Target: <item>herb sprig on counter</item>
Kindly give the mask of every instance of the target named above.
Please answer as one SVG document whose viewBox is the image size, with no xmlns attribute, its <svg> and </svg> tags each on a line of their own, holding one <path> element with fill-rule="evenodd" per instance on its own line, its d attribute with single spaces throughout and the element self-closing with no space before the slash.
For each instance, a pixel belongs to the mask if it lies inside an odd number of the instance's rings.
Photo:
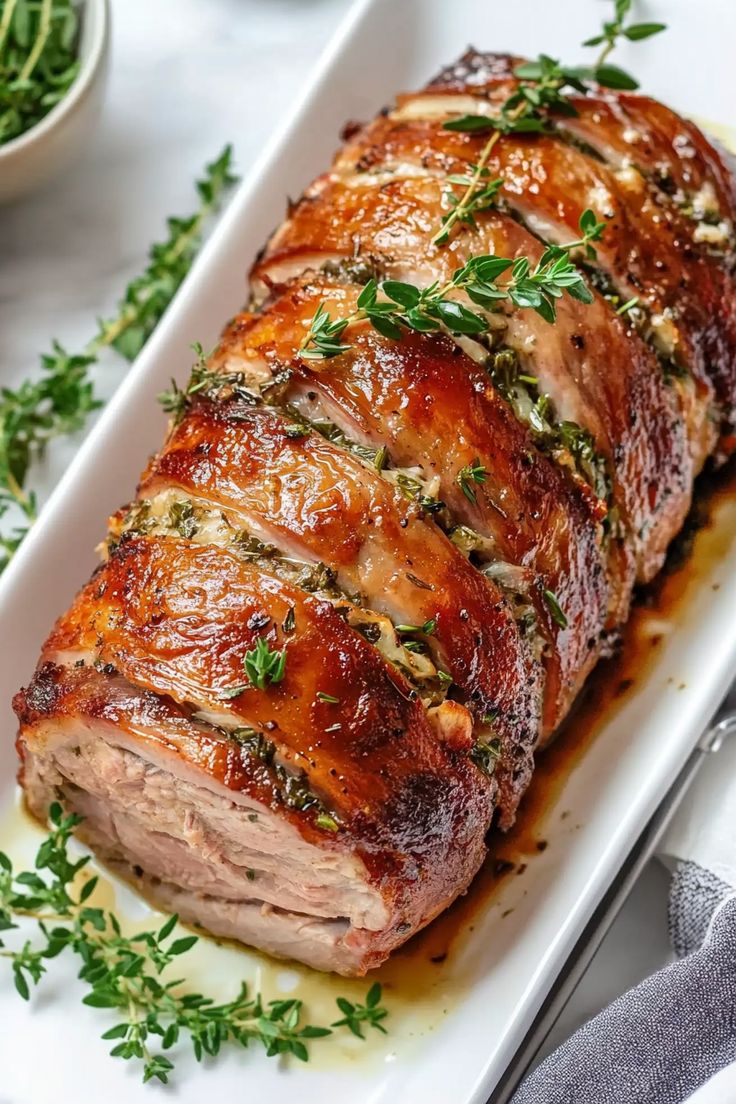
<svg viewBox="0 0 736 1104">
<path fill-rule="evenodd" d="M 174 937 L 177 916 L 170 916 L 160 928 L 126 937 L 114 913 L 92 905 L 90 901 L 98 879 L 81 880 L 80 875 L 91 859 L 87 856 L 72 860 L 67 849 L 79 817 L 64 814 L 59 803 L 50 806 L 50 833 L 38 849 L 33 870 L 14 872 L 10 858 L 0 851 L 0 931 L 4 934 L 30 919 L 37 922 L 36 939 L 25 939 L 19 949 L 13 949 L 0 938 L 0 957 L 9 960 L 17 992 L 25 1001 L 47 971 L 48 962 L 63 953 L 75 954 L 82 961 L 79 976 L 88 989 L 82 1003 L 94 1008 L 119 1012 L 119 1018 L 101 1037 L 114 1043 L 111 1056 L 141 1063 L 143 1082 L 157 1080 L 167 1084 L 175 1063 L 165 1053 L 184 1041 L 190 1044 L 196 1060 L 217 1056 L 226 1044 L 246 1048 L 251 1042 L 261 1045 L 268 1056 L 290 1055 L 307 1062 L 310 1042 L 345 1028 L 361 1039 L 366 1026 L 385 1033 L 381 987 L 377 982 L 369 988 L 364 1004 L 339 997 L 336 1002 L 341 1017 L 325 1027 L 304 1022 L 302 1001 L 293 999 L 265 1002 L 243 984 L 234 1000 L 219 1004 L 206 995 L 186 990 L 184 982 L 166 977 L 171 965 L 198 943 L 198 936 Z"/>
<path fill-rule="evenodd" d="M 0 0 L 0 145 L 20 136 L 40 121 L 66 95 L 79 72 L 78 46 L 79 36 L 79 8 L 72 0 Z"/>
<path fill-rule="evenodd" d="M 160 320 L 190 268 L 200 246 L 206 222 L 218 208 L 227 189 L 234 183 L 231 146 L 227 146 L 216 160 L 207 165 L 203 177 L 195 184 L 200 202 L 197 211 L 186 218 L 169 218 L 167 239 L 150 247 L 148 267 L 128 285 L 115 315 L 99 321 L 97 330 L 81 353 L 70 354 L 55 340 L 51 352 L 41 357 L 41 376 L 24 382 L 17 389 L 3 388 L 0 392 L 0 519 L 13 508 L 19 509 L 24 523 L 8 533 L 0 533 L 0 571 L 7 565 L 37 515 L 36 493 L 26 487 L 31 464 L 42 457 L 50 441 L 80 430 L 90 414 L 100 406 L 89 373 L 103 349 L 113 348 L 128 361 L 134 359 Z"/>
<path fill-rule="evenodd" d="M 592 210 L 585 210 L 580 219 L 580 238 L 561 246 L 549 245 L 535 265 L 526 257 L 508 258 L 486 255 L 471 257 L 443 286 L 436 282 L 423 290 L 406 282 L 387 280 L 380 284 L 372 279 L 365 285 L 356 302 L 356 310 L 344 318 L 333 319 L 323 303 L 317 308 L 298 353 L 305 360 L 328 359 L 345 352 L 352 347 L 341 339 L 349 326 L 365 320 L 381 335 L 397 341 L 405 331 L 428 333 L 443 329 L 453 335 L 481 335 L 490 328 L 486 316 L 470 309 L 454 298 L 453 293 L 463 291 L 474 304 L 486 310 L 495 310 L 506 301 L 516 308 L 532 308 L 548 322 L 554 322 L 556 317 L 555 302 L 565 293 L 584 303 L 592 303 L 592 295 L 581 272 L 571 258 L 571 253 L 583 249 L 588 257 L 596 256 L 591 242 L 600 240 L 606 224 L 598 221 Z"/>
</svg>

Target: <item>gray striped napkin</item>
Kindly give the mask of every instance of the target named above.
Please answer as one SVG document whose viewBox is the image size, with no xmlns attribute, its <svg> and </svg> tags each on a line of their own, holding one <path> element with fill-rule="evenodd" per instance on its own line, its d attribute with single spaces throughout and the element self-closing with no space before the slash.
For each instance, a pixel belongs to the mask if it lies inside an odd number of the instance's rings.
<svg viewBox="0 0 736 1104">
<path fill-rule="evenodd" d="M 663 843 L 660 857 L 672 870 L 669 905 L 670 939 L 677 959 L 617 999 L 582 1027 L 535 1069 L 516 1092 L 510 1104 L 682 1104 L 726 1066 L 736 1061 L 736 737 L 730 737 L 721 750 L 704 765 L 677 813 Z M 721 1088 L 707 1098 L 726 1104 L 736 1101 L 736 1088 Z"/>
</svg>

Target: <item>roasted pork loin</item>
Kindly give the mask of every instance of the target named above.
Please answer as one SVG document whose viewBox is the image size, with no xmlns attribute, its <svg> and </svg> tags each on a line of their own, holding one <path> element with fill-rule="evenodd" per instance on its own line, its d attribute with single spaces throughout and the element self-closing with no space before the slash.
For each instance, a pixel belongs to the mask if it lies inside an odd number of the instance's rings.
<svg viewBox="0 0 736 1104">
<path fill-rule="evenodd" d="M 165 445 L 144 472 L 135 501 L 112 516 L 102 564 L 48 638 L 32 682 L 16 696 L 22 781 L 31 810 L 42 818 L 54 797 L 84 816 L 80 832 L 104 860 L 138 882 L 151 897 L 210 930 L 323 969 L 357 975 L 376 965 L 466 889 L 484 858 L 488 828 L 509 826 L 532 772 L 534 748 L 554 732 L 596 661 L 609 650 L 628 614 L 634 585 L 654 577 L 689 508 L 694 479 L 709 455 L 724 459 L 736 443 L 736 297 L 733 278 L 734 176 L 726 156 L 693 125 L 645 96 L 589 89 L 545 134 L 504 134 L 493 148 L 487 169 L 504 181 L 496 202 L 440 246 L 433 241 L 447 204 L 446 178 L 476 163 L 486 138 L 442 127 L 462 114 L 492 115 L 515 87 L 515 58 L 470 52 L 427 86 L 350 134 L 329 172 L 310 185 L 252 268 L 252 300 L 178 397 Z M 383 336 L 364 321 L 351 327 L 349 349 L 325 360 L 299 354 L 317 308 L 347 317 L 368 280 L 445 281 L 473 255 L 539 258 L 548 242 L 569 243 L 588 207 L 608 225 L 595 257 L 580 258 L 594 293 L 591 305 L 563 296 L 553 325 L 529 309 L 493 311 L 484 339 L 438 332 Z M 275 667 L 254 672 L 243 661 L 260 651 Z M 461 474 L 471 468 L 483 473 L 470 489 Z"/>
</svg>

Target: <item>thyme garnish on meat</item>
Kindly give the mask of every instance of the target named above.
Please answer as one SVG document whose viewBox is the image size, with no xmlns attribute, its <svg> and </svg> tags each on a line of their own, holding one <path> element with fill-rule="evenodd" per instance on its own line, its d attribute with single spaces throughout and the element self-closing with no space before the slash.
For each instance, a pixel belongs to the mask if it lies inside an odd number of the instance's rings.
<svg viewBox="0 0 736 1104">
<path fill-rule="evenodd" d="M 19 509 L 24 523 L 9 533 L 0 534 L 0 571 L 5 567 L 21 543 L 37 513 L 36 494 L 26 486 L 31 464 L 43 456 L 50 441 L 82 429 L 89 415 L 100 406 L 89 373 L 103 348 L 113 348 L 129 362 L 137 355 L 159 321 L 185 277 L 197 253 L 206 221 L 217 209 L 226 190 L 234 183 L 231 146 L 227 146 L 216 160 L 206 166 L 204 177 L 195 184 L 201 202 L 197 211 L 187 218 L 169 218 L 167 239 L 150 247 L 147 269 L 129 284 L 114 316 L 99 322 L 97 331 L 80 354 L 70 354 L 56 341 L 50 353 L 41 357 L 42 372 L 38 379 L 24 381 L 17 389 L 3 388 L 0 394 L 0 519 L 13 508 Z"/>
<path fill-rule="evenodd" d="M 588 257 L 596 257 L 592 242 L 601 239 L 605 226 L 589 208 L 580 217 L 580 238 L 561 246 L 548 245 L 535 265 L 527 257 L 507 258 L 490 255 L 473 256 L 444 284 L 434 283 L 422 289 L 405 282 L 386 280 L 380 284 L 373 278 L 362 289 L 353 312 L 346 317 L 334 319 L 323 303 L 317 308 L 297 355 L 306 360 L 327 359 L 348 351 L 352 347 L 341 339 L 348 327 L 365 320 L 382 336 L 398 341 L 405 331 L 428 333 L 444 330 L 453 335 L 479 336 L 489 329 L 487 317 L 463 305 L 453 294 L 463 292 L 475 305 L 494 312 L 506 301 L 516 308 L 532 308 L 548 322 L 556 321 L 555 301 L 565 293 L 584 303 L 591 303 L 593 298 L 582 273 L 571 258 L 573 252 L 583 249 Z"/>
<path fill-rule="evenodd" d="M 173 426 L 178 426 L 197 395 L 202 392 L 206 393 L 213 389 L 221 389 L 228 381 L 222 374 L 208 368 L 203 348 L 200 343 L 194 343 L 192 347 L 196 357 L 187 383 L 182 390 L 175 380 L 171 379 L 171 387 L 158 395 L 158 400 L 163 410 L 170 414 Z"/>
<path fill-rule="evenodd" d="M 446 179 L 447 187 L 443 196 L 450 209 L 442 218 L 441 227 L 432 240 L 434 244 L 443 245 L 449 241 L 455 224 L 463 224 L 477 230 L 475 214 L 492 208 L 504 181 L 500 178 L 490 179 L 490 171 L 485 165 L 493 146 L 489 142 L 483 150 L 478 163 L 469 165 L 467 172 L 448 175 Z M 459 196 L 456 190 L 457 186 L 463 189 Z"/>
<path fill-rule="evenodd" d="M 486 481 L 488 474 L 487 470 L 480 462 L 477 457 L 472 463 L 463 467 L 458 473 L 456 477 L 456 481 L 466 498 L 474 505 L 477 501 L 476 492 L 474 484 L 482 484 Z"/>
<path fill-rule="evenodd" d="M 271 648 L 265 637 L 258 637 L 254 648 L 246 652 L 243 663 L 244 670 L 248 679 L 247 683 L 238 685 L 220 692 L 219 697 L 223 700 L 229 700 L 238 697 L 252 686 L 263 691 L 268 686 L 280 683 L 284 677 L 286 665 L 287 651 L 286 647 L 280 650 Z"/>
<path fill-rule="evenodd" d="M 553 620 L 560 628 L 565 629 L 568 625 L 568 620 L 555 593 L 549 589 L 544 589 L 542 593 L 545 602 L 549 610 Z"/>
<path fill-rule="evenodd" d="M 436 629 L 437 617 L 426 620 L 422 625 L 413 625 L 401 624 L 395 626 L 396 632 L 400 634 L 409 634 L 420 633 L 426 635 L 433 635 Z"/>
<path fill-rule="evenodd" d="M 477 740 L 470 753 L 470 760 L 486 774 L 490 776 L 494 773 L 496 765 L 501 756 L 501 744 L 499 739 L 495 738 L 489 741 Z"/>
<path fill-rule="evenodd" d="M 83 1004 L 121 1014 L 119 1019 L 101 1037 L 114 1043 L 110 1056 L 140 1063 L 144 1083 L 154 1079 L 167 1084 L 175 1063 L 162 1052 L 188 1041 L 197 1061 L 218 1055 L 226 1044 L 246 1048 L 251 1042 L 260 1044 L 268 1056 L 290 1055 L 307 1062 L 309 1041 L 329 1036 L 342 1026 L 361 1039 L 364 1026 L 386 1033 L 383 1023 L 388 1013 L 381 1001 L 381 986 L 376 982 L 368 991 L 364 1003 L 353 1003 L 341 997 L 336 1002 L 341 1017 L 326 1027 L 303 1022 L 303 1003 L 295 998 L 265 1002 L 257 992 L 251 995 L 244 983 L 234 1000 L 217 1004 L 212 997 L 187 990 L 184 982 L 166 976 L 172 964 L 199 942 L 197 935 L 173 936 L 178 917 L 172 916 L 158 929 L 126 937 L 115 914 L 90 903 L 98 878 L 81 881 L 80 876 L 91 860 L 87 855 L 73 861 L 68 850 L 73 830 L 82 818 L 66 814 L 56 802 L 49 810 L 50 832 L 38 849 L 33 870 L 14 872 L 10 858 L 0 851 L 0 931 L 4 934 L 30 919 L 37 922 L 36 938 L 26 938 L 17 950 L 0 938 L 0 956 L 9 960 L 17 992 L 25 1001 L 47 971 L 48 962 L 63 953 L 76 955 L 81 961 L 80 979 L 88 987 Z M 337 826 L 327 814 L 319 814 L 320 827 L 335 831 Z"/>
<path fill-rule="evenodd" d="M 574 111 L 562 92 L 567 85 L 581 91 L 585 88 L 575 70 L 565 69 L 554 59 L 541 55 L 537 61 L 518 67 L 514 73 L 522 79 L 517 88 L 504 103 L 495 117 L 467 114 L 447 121 L 442 125 L 445 130 L 469 133 L 492 132 L 481 152 L 477 162 L 470 166 L 467 175 L 447 177 L 450 186 L 444 196 L 451 209 L 443 216 L 440 228 L 433 239 L 434 244 L 443 245 L 450 240 L 454 228 L 460 224 L 476 226 L 474 213 L 491 208 L 503 183 L 502 179 L 489 180 L 490 174 L 487 163 L 495 146 L 502 134 L 540 132 L 548 129 L 548 113 L 552 110 L 569 115 Z M 459 184 L 465 188 L 460 196 L 456 196 L 454 189 Z"/>
<path fill-rule="evenodd" d="M 565 93 L 571 90 L 585 93 L 587 81 L 593 81 L 604 87 L 621 90 L 638 88 L 637 80 L 607 60 L 621 37 L 634 41 L 645 39 L 666 29 L 664 24 L 655 23 L 623 24 L 632 7 L 633 0 L 615 0 L 615 15 L 613 20 L 604 23 L 601 33 L 586 41 L 583 45 L 603 47 L 593 67 L 565 67 L 560 61 L 543 54 L 535 60 L 521 64 L 513 72 L 520 82 L 494 116 L 466 114 L 443 123 L 445 130 L 477 134 L 491 132 L 476 163 L 469 165 L 466 173 L 448 175 L 445 200 L 449 207 L 433 240 L 434 244 L 445 245 L 451 238 L 454 228 L 464 224 L 476 229 L 475 214 L 493 206 L 504 181 L 500 178 L 491 180 L 487 165 L 494 147 L 502 135 L 513 133 L 543 133 L 552 130 L 552 115 L 576 115 L 575 108 Z M 463 189 L 459 195 L 455 190 L 458 186 Z"/>
</svg>

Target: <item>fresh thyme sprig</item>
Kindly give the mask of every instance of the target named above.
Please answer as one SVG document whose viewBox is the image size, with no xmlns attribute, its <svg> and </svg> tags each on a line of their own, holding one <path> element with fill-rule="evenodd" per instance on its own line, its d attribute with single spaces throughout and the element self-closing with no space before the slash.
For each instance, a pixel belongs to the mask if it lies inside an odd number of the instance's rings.
<svg viewBox="0 0 736 1104">
<path fill-rule="evenodd" d="M 342 1016 L 327 1027 L 304 1023 L 302 1001 L 291 999 L 264 1002 L 259 994 L 250 995 L 244 983 L 234 1000 L 218 1004 L 211 997 L 186 990 L 184 981 L 164 977 L 174 961 L 186 953 L 199 941 L 196 935 L 172 938 L 178 917 L 169 917 L 160 929 L 126 937 L 114 913 L 88 904 L 98 880 L 94 876 L 77 887 L 79 876 L 90 861 L 88 855 L 72 861 L 67 850 L 79 817 L 65 814 L 56 802 L 49 810 L 50 832 L 37 851 L 34 870 L 15 872 L 8 856 L 0 851 L 0 933 L 19 928 L 18 921 L 36 920 L 38 939 L 27 939 L 15 950 L 0 939 L 0 956 L 9 960 L 17 992 L 25 1001 L 46 972 L 48 961 L 67 951 L 82 960 L 79 976 L 89 989 L 82 1002 L 88 1006 L 120 1012 L 120 1020 L 102 1034 L 102 1039 L 114 1041 L 111 1056 L 141 1063 L 144 1083 L 154 1079 L 167 1084 L 175 1063 L 163 1053 L 188 1040 L 197 1061 L 217 1056 L 226 1043 L 246 1048 L 252 1041 L 261 1045 L 268 1056 L 289 1055 L 307 1062 L 309 1041 L 331 1035 L 342 1026 L 361 1039 L 364 1025 L 385 1033 L 386 1010 L 381 1003 L 381 987 L 377 982 L 369 989 L 364 1003 L 353 1003 L 341 997 L 336 1002 Z"/>
<path fill-rule="evenodd" d="M 484 484 L 488 476 L 488 471 L 480 462 L 477 457 L 472 463 L 462 468 L 457 474 L 456 481 L 465 496 L 471 503 L 475 504 L 477 500 L 475 485 Z"/>
<path fill-rule="evenodd" d="M 548 115 L 553 110 L 568 115 L 575 112 L 562 91 L 568 86 L 582 91 L 584 87 L 577 70 L 562 67 L 559 62 L 545 55 L 540 55 L 537 61 L 517 67 L 515 74 L 521 79 L 517 88 L 507 99 L 495 116 L 467 114 L 447 121 L 443 125 L 445 130 L 470 133 L 491 133 L 475 165 L 469 166 L 464 192 L 458 197 L 452 188 L 453 180 L 461 183 L 461 177 L 447 177 L 451 186 L 445 193 L 446 202 L 451 206 L 433 240 L 434 244 L 445 245 L 450 239 L 454 228 L 460 224 L 476 226 L 475 213 L 492 207 L 503 184 L 503 179 L 488 180 L 490 173 L 487 167 L 492 151 L 502 134 L 515 133 L 542 132 L 549 128 Z"/>
<path fill-rule="evenodd" d="M 543 54 L 535 60 L 521 64 L 513 72 L 520 82 L 494 116 L 466 114 L 443 123 L 445 130 L 479 134 L 491 131 L 476 163 L 469 166 L 466 173 L 448 176 L 445 200 L 449 207 L 433 240 L 434 244 L 445 245 L 451 238 L 453 229 L 461 224 L 476 227 L 475 214 L 493 206 L 504 181 L 499 178 L 491 180 L 487 165 L 494 147 L 504 133 L 542 133 L 551 130 L 551 115 L 573 115 L 577 112 L 565 92 L 571 91 L 585 92 L 587 80 L 612 89 L 636 89 L 639 85 L 633 77 L 607 60 L 621 36 L 635 42 L 666 30 L 665 24 L 645 23 L 623 25 L 634 0 L 615 0 L 615 19 L 604 24 L 601 33 L 586 41 L 585 46 L 603 45 L 601 52 L 593 67 L 571 67 L 562 65 L 560 61 Z M 456 185 L 465 189 L 458 195 L 455 190 Z"/>
<path fill-rule="evenodd" d="M 490 172 L 485 165 L 492 148 L 488 144 L 482 153 L 478 163 L 469 165 L 467 172 L 449 175 L 446 179 L 445 201 L 450 208 L 441 221 L 441 227 L 433 239 L 435 245 L 445 245 L 451 238 L 453 229 L 458 223 L 477 229 L 476 214 L 489 209 L 494 206 L 499 191 L 503 183 L 501 178 L 490 179 Z M 460 187 L 464 190 L 458 195 L 456 187 Z"/>
<path fill-rule="evenodd" d="M 633 41 L 640 41 L 666 30 L 666 25 L 659 23 L 637 23 L 624 26 L 624 21 L 629 14 L 633 5 L 633 0 L 615 0 L 615 12 L 614 19 L 604 23 L 601 33 L 585 41 L 583 45 L 588 47 L 603 46 L 600 54 L 591 71 L 593 78 L 600 84 L 606 87 L 623 90 L 634 90 L 639 87 L 638 82 L 628 73 L 616 66 L 610 64 L 607 60 L 621 37 Z"/>
<path fill-rule="evenodd" d="M 167 239 L 150 247 L 147 269 L 129 284 L 114 316 L 98 322 L 98 329 L 81 354 L 70 354 L 56 341 L 50 353 L 41 357 L 42 373 L 38 379 L 25 381 L 17 389 L 3 388 L 0 392 L 0 519 L 13 507 L 19 509 L 24 523 L 8 534 L 0 534 L 0 571 L 7 565 L 36 516 L 36 496 L 25 487 L 32 462 L 42 457 L 50 440 L 81 430 L 89 414 L 101 405 L 95 396 L 89 372 L 102 350 L 110 346 L 129 361 L 136 356 L 162 316 L 185 277 L 200 246 L 205 222 L 217 209 L 226 190 L 234 183 L 231 146 L 227 146 L 215 161 L 206 166 L 204 177 L 195 184 L 201 202 L 197 211 L 187 218 L 169 218 Z"/>
<path fill-rule="evenodd" d="M 0 0 L 0 145 L 23 134 L 42 119 L 67 93 L 78 74 L 79 8 L 72 0 Z"/>
<path fill-rule="evenodd" d="M 179 387 L 176 381 L 172 378 L 171 387 L 158 395 L 158 400 L 163 410 L 170 414 L 173 426 L 177 427 L 199 393 L 223 388 L 228 383 L 222 373 L 209 369 L 203 347 L 199 342 L 192 346 L 196 358 L 191 370 L 189 379 L 183 389 Z"/>
<path fill-rule="evenodd" d="M 332 1027 L 346 1026 L 357 1037 L 361 1039 L 365 1038 L 361 1029 L 362 1025 L 367 1024 L 384 1034 L 388 1034 L 381 1021 L 388 1015 L 387 1010 L 380 1005 L 381 995 L 381 986 L 375 983 L 367 993 L 365 1004 L 361 1005 L 349 1001 L 343 997 L 336 998 L 336 1002 L 340 1011 L 343 1013 L 343 1017 L 333 1023 Z"/>
<path fill-rule="evenodd" d="M 286 647 L 280 650 L 271 648 L 265 637 L 259 637 L 254 648 L 246 652 L 243 664 L 244 670 L 249 682 L 221 691 L 219 696 L 223 700 L 229 700 L 239 696 L 252 686 L 263 691 L 269 684 L 278 684 L 284 679 L 287 655 Z"/>
<path fill-rule="evenodd" d="M 333 319 L 323 304 L 318 307 L 297 353 L 303 359 L 327 359 L 345 352 L 352 347 L 341 339 L 347 328 L 365 319 L 383 336 L 398 340 L 404 331 L 427 333 L 443 329 L 453 335 L 480 335 L 489 329 L 487 317 L 463 305 L 451 293 L 464 292 L 475 305 L 494 312 L 505 300 L 517 308 L 532 308 L 550 323 L 556 319 L 555 303 L 565 292 L 581 302 L 592 303 L 592 295 L 581 272 L 571 258 L 571 253 L 583 249 L 588 257 L 596 256 L 592 243 L 601 239 L 606 224 L 598 221 L 592 210 L 585 210 L 580 218 L 580 238 L 561 246 L 549 245 L 534 266 L 526 257 L 508 258 L 486 255 L 471 257 L 443 286 L 436 282 L 424 289 L 405 282 L 386 280 L 379 286 L 375 280 L 368 281 L 357 299 L 355 311 L 343 318 Z M 509 278 L 500 283 L 500 277 L 508 272 Z M 387 298 L 379 300 L 379 290 Z"/>
</svg>

